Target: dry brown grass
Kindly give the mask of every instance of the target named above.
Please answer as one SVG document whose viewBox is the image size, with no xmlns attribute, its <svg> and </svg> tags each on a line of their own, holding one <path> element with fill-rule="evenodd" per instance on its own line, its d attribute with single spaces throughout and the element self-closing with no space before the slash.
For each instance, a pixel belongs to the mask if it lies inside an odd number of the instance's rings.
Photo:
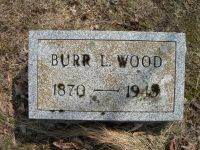
<svg viewBox="0 0 200 150">
<path fill-rule="evenodd" d="M 129 0 L 41 0 L 0 0 L 0 97 L 0 149 L 57 149 L 52 146 L 53 141 L 64 139 L 62 142 L 70 141 L 72 137 L 78 137 L 84 144 L 81 146 L 86 149 L 133 149 L 137 147 L 145 149 L 161 149 L 168 148 L 175 143 L 175 149 L 187 148 L 190 149 L 194 148 L 199 149 L 199 131 L 200 127 L 199 122 L 199 110 L 194 107 L 192 103 L 188 103 L 185 109 L 185 120 L 180 123 L 174 123 L 164 127 L 158 124 L 146 125 L 139 131 L 145 132 L 145 134 L 130 133 L 127 128 L 134 125 L 132 122 L 125 126 L 123 124 L 118 128 L 119 125 L 114 123 L 107 124 L 103 123 L 102 127 L 96 128 L 100 125 L 94 123 L 94 127 L 90 127 L 90 123 L 79 123 L 87 130 L 82 130 L 77 123 L 63 123 L 40 121 L 32 121 L 27 118 L 27 84 L 26 69 L 24 69 L 27 65 L 28 41 L 28 31 L 38 29 L 64 29 L 68 30 L 72 29 L 103 30 L 156 31 L 171 31 L 186 32 L 187 38 L 187 49 L 188 47 L 186 66 L 186 98 L 190 101 L 200 101 L 200 31 L 200 3 L 196 0 L 184 0 L 180 1 L 170 0 L 137 0 L 133 1 Z M 158 128 L 155 135 L 153 134 L 156 128 Z"/>
<path fill-rule="evenodd" d="M 113 148 L 117 150 L 142 150 L 147 149 L 151 150 L 156 149 L 164 149 L 164 144 L 158 144 L 157 139 L 159 136 L 154 136 L 151 134 L 147 134 L 144 132 L 128 132 L 123 130 L 109 129 L 101 125 L 100 128 L 97 129 L 93 128 L 83 128 L 85 132 L 88 137 L 97 141 L 97 143 L 103 144 L 103 146 L 111 149 Z M 163 143 L 166 141 L 160 141 Z M 162 140 L 161 137 L 160 140 Z"/>
</svg>

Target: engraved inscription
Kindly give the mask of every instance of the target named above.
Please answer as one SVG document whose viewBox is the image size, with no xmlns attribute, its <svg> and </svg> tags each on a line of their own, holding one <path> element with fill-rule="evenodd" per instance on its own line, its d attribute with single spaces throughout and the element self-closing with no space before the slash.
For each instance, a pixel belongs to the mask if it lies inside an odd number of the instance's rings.
<svg viewBox="0 0 200 150">
<path fill-rule="evenodd" d="M 87 40 L 39 40 L 38 71 L 38 109 L 43 110 L 81 111 L 145 111 L 155 112 L 160 111 L 169 112 L 173 111 L 174 99 L 175 66 L 175 42 L 138 41 L 121 41 Z"/>
</svg>

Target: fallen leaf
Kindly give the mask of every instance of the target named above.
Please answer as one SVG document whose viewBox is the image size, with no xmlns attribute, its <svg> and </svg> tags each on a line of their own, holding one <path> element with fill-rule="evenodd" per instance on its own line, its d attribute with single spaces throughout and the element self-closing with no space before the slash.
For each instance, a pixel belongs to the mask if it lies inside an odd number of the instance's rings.
<svg viewBox="0 0 200 150">
<path fill-rule="evenodd" d="M 190 143 L 186 146 L 181 146 L 181 148 L 183 148 L 185 150 L 196 150 L 195 145 L 191 143 Z"/>
<path fill-rule="evenodd" d="M 190 105 L 191 105 L 193 109 L 198 110 L 200 110 L 200 104 L 195 101 L 192 101 Z"/>
<path fill-rule="evenodd" d="M 176 146 L 176 143 L 174 138 L 172 141 L 171 139 L 170 150 L 175 150 Z"/>
<path fill-rule="evenodd" d="M 65 150 L 71 149 L 80 150 L 81 148 L 78 144 L 71 142 L 66 142 L 68 143 L 62 142 L 64 143 L 60 142 L 53 142 L 53 145 L 58 148 Z"/>
<path fill-rule="evenodd" d="M 77 10 L 76 12 L 76 6 L 75 5 L 71 7 L 70 6 L 70 10 L 73 15 L 76 15 Z"/>
<path fill-rule="evenodd" d="M 20 86 L 18 84 L 14 83 L 15 95 L 17 96 L 22 94 L 22 92 Z"/>
</svg>

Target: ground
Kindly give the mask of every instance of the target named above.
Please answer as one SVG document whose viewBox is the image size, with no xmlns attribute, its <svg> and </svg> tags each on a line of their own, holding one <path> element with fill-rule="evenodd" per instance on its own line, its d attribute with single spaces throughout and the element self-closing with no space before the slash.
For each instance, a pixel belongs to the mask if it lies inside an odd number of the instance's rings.
<svg viewBox="0 0 200 150">
<path fill-rule="evenodd" d="M 94 149 L 109 150 L 113 149 L 120 150 L 147 149 L 167 149 L 174 150 L 178 149 L 193 150 L 200 149 L 200 56 L 200 2 L 196 0 L 94 0 L 34 0 L 0 0 L 0 100 L 0 149 L 4 150 L 15 149 L 79 149 L 96 150 Z M 185 32 L 187 44 L 186 69 L 185 103 L 184 112 L 184 120 L 179 122 L 153 123 L 146 123 L 138 122 L 130 123 L 126 122 L 122 123 L 112 122 L 86 122 L 50 121 L 29 120 L 27 116 L 27 103 L 28 99 L 27 78 L 28 31 L 38 29 L 64 29 L 69 30 L 73 29 L 90 30 L 106 30 L 129 31 L 153 31 L 176 32 Z"/>
</svg>

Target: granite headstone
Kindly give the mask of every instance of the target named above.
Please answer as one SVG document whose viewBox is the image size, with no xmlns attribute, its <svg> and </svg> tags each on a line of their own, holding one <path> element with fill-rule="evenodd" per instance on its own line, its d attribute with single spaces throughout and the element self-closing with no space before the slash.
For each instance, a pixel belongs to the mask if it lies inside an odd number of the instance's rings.
<svg viewBox="0 0 200 150">
<path fill-rule="evenodd" d="M 40 119 L 86 120 L 128 121 L 164 121 L 181 120 L 183 116 L 184 86 L 185 64 L 185 58 L 186 46 L 184 33 L 145 32 L 100 31 L 53 31 L 48 30 L 44 31 L 29 31 L 29 118 Z"/>
</svg>

